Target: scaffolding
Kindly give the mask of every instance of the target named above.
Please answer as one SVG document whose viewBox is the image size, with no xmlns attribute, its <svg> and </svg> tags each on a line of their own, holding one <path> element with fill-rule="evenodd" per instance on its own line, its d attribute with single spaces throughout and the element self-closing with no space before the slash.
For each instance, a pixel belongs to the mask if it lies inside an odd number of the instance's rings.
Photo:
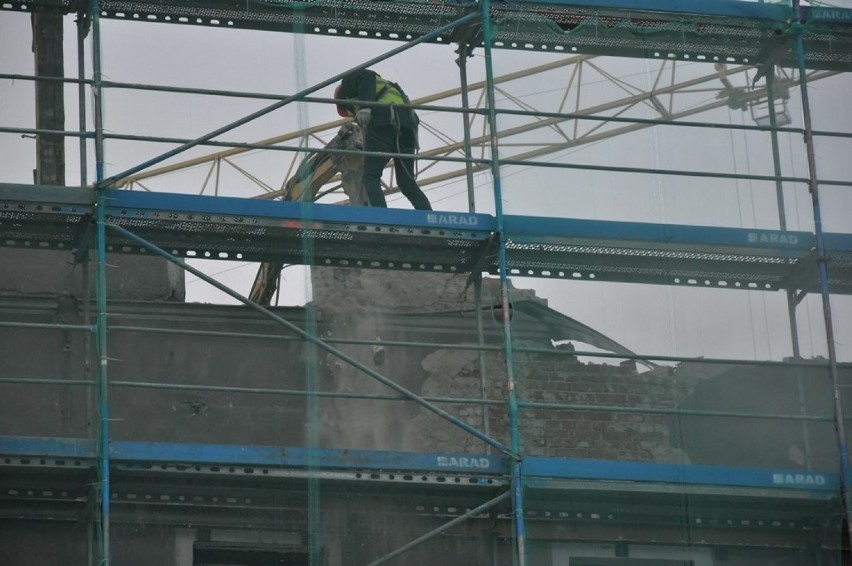
<svg viewBox="0 0 852 566">
<path fill-rule="evenodd" d="M 53 424 L 27 417 L 0 428 L 3 519 L 81 523 L 87 563 L 121 563 L 137 544 L 130 524 L 173 529 L 175 564 L 382 564 L 442 557 L 457 562 L 505 564 L 715 564 L 722 552 L 747 561 L 748 552 L 764 551 L 763 563 L 839 564 L 841 547 L 850 543 L 849 473 L 841 392 L 849 373 L 836 351 L 831 297 L 852 295 L 852 232 L 823 229 L 820 188 L 848 189 L 851 181 L 818 177 L 814 138 L 849 140 L 852 134 L 813 127 L 807 82 L 852 69 L 852 10 L 732 1 L 692 8 L 682 2 L 367 2 L 258 0 L 249 2 L 9 0 L 1 10 L 76 15 L 81 55 L 89 37 L 93 78 L 61 79 L 93 92 L 92 118 L 81 103 L 80 132 L 3 127 L 0 133 L 81 138 L 80 186 L 0 183 L 0 233 L 5 248 L 67 253 L 82 268 L 81 298 L 59 316 L 44 298 L 6 297 L 0 330 L 8 337 L 9 368 L 0 378 L 8 408 L 39 391 L 52 390 L 38 401 L 72 408 Z M 412 103 L 416 111 L 445 111 L 465 124 L 462 157 L 428 155 L 433 161 L 463 168 L 468 191 L 466 210 L 398 210 L 276 200 L 276 191 L 262 199 L 127 190 L 129 181 L 201 145 L 274 150 L 304 155 L 317 148 L 217 141 L 220 136 L 296 102 L 335 103 L 312 96 L 354 70 L 366 69 L 424 43 L 458 49 L 461 108 Z M 101 20 L 119 20 L 384 40 L 397 47 L 193 139 L 117 135 L 105 126 L 103 99 L 108 88 L 210 92 L 113 83 L 102 77 Z M 522 295 L 512 283 L 522 278 L 591 284 L 619 283 L 784 295 L 793 355 L 783 361 L 635 353 Z M 635 97 L 658 111 L 656 119 L 594 111 L 509 109 L 498 97 L 497 50 L 714 64 L 725 88 L 719 104 L 759 113 L 755 126 L 686 121 L 656 95 Z M 735 227 L 513 214 L 503 208 L 518 181 L 504 177 L 518 168 L 765 184 L 777 200 L 777 228 Z M 536 159 L 581 142 L 566 139 L 545 150 L 506 156 L 502 142 L 531 145 L 517 119 L 554 125 L 587 121 L 632 129 L 665 126 L 757 136 L 772 146 L 772 174 L 633 165 L 628 155 L 613 164 Z M 349 290 L 393 273 L 402 289 L 441 284 L 464 300 L 464 309 L 381 313 L 381 326 L 370 319 L 375 308 L 323 312 L 321 300 L 297 309 L 261 306 L 190 263 L 206 259 L 310 266 Z M 177 303 L 144 305 L 109 300 L 108 258 L 156 257 L 206 282 L 242 305 L 234 309 Z M 738 456 L 717 463 L 707 447 L 678 462 L 674 452 L 688 452 L 689 431 L 731 422 L 801 436 L 800 468 Z M 442 437 L 417 445 L 452 449 L 408 450 L 399 438 L 380 446 L 326 445 L 326 420 L 392 405 L 405 407 L 397 414 Z M 145 351 L 156 348 L 163 360 L 192 350 L 193 340 L 219 350 L 218 362 L 242 373 L 239 382 L 147 375 Z M 744 375 L 784 392 L 783 402 L 720 409 L 705 403 L 709 374 L 726 384 Z M 818 295 L 825 332 L 825 359 L 800 356 L 796 307 L 810 295 Z M 172 150 L 108 175 L 104 147 L 113 138 L 171 144 Z M 409 376 L 405 357 L 424 359 L 436 351 L 464 354 L 454 375 L 447 360 L 433 375 L 452 376 L 451 385 L 429 389 Z M 606 369 L 580 383 L 601 396 L 566 394 L 553 374 L 588 371 L 581 357 L 622 360 L 623 376 L 608 382 Z M 159 393 L 188 418 L 227 415 L 224 429 L 168 430 L 169 416 L 145 400 Z M 219 394 L 251 411 L 268 409 L 252 399 L 272 399 L 284 408 L 257 421 L 299 434 L 293 443 L 210 401 Z M 280 388 L 280 374 L 256 378 L 255 343 L 277 345 L 268 363 L 303 379 L 300 387 Z M 806 188 L 813 219 L 792 230 L 785 216 L 789 187 Z M 805 176 L 786 170 L 778 153 L 779 136 L 803 137 Z M 485 75 L 482 107 L 469 104 L 466 60 L 481 50 Z M 557 440 L 587 425 L 601 441 L 607 433 L 624 433 L 598 452 Z M 724 65 L 747 65 L 763 89 L 732 86 Z M 473 173 L 488 174 L 493 211 L 477 210 Z M 328 377 L 355 375 L 381 389 L 330 388 Z M 678 445 L 658 461 L 631 447 L 650 443 Z M 786 103 L 798 86 L 803 124 L 791 124 Z M 473 157 L 470 121 L 478 115 L 488 126 Z M 599 345 L 610 353 L 555 347 L 558 339 Z M 87 140 L 93 140 L 96 180 L 86 180 Z M 113 375 L 116 348 L 136 370 Z M 72 354 L 51 367 L 52 346 Z M 29 369 L 68 372 L 60 377 L 35 376 Z M 167 364 L 170 371 L 187 371 L 189 359 Z M 206 538 L 188 534 L 195 524 L 207 528 Z M 58 80 L 1 74 L 0 79 Z M 791 69 L 796 78 L 776 76 L 776 69 Z M 683 440 L 659 440 L 676 430 Z M 613 427 L 592 429 L 604 417 Z M 199 394 L 182 402 L 175 392 Z"/>
</svg>

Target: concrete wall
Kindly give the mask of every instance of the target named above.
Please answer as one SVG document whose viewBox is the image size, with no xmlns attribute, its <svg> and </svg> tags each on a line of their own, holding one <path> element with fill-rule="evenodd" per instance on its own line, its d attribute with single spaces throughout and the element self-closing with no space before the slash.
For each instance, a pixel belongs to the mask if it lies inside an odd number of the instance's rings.
<svg viewBox="0 0 852 566">
<path fill-rule="evenodd" d="M 484 452 L 484 443 L 415 403 L 399 401 L 401 394 L 333 353 L 321 350 L 314 365 L 302 340 L 289 331 L 241 307 L 220 307 L 177 303 L 111 302 L 108 343 L 112 433 L 115 439 L 289 445 L 302 445 L 305 431 L 307 398 L 298 392 L 312 387 L 348 398 L 319 398 L 316 419 L 323 447 L 431 452 Z M 631 363 L 592 363 L 564 351 L 526 353 L 522 347 L 544 348 L 544 338 L 517 335 L 514 374 L 520 401 L 557 404 L 559 408 L 521 408 L 519 425 L 523 451 L 530 455 L 745 466 L 833 468 L 835 452 L 829 383 L 824 370 L 800 371 L 794 367 L 685 364 L 648 371 Z M 493 349 L 481 356 L 476 350 L 443 348 L 445 340 L 476 343 L 472 293 L 461 276 L 398 274 L 352 270 L 317 270 L 315 291 L 319 333 L 335 349 L 416 395 L 437 399 L 471 399 L 471 403 L 437 403 L 446 410 L 504 443 L 508 442 L 505 363 L 496 322 L 487 318 L 483 344 Z M 0 327 L 0 373 L 4 378 L 93 381 L 96 367 L 92 334 L 82 330 Z M 0 402 L 0 434 L 83 437 L 91 433 L 92 387 L 4 384 Z M 56 295 L 36 313 L 9 313 L 26 322 L 84 324 L 84 302 L 72 296 Z M 467 334 L 454 338 L 438 325 L 464 320 Z M 801 411 L 826 420 L 804 424 L 772 415 L 795 415 Z M 280 308 L 278 312 L 304 328 L 304 310 Z M 758 413 L 766 418 L 707 416 L 699 412 Z M 248 388 L 240 393 L 193 389 L 224 386 Z M 483 395 L 502 403 L 486 407 L 474 401 Z M 402 344 L 343 343 L 339 340 L 398 342 Z M 677 416 L 669 413 L 680 408 L 697 414 Z M 599 407 L 626 407 L 625 411 L 603 410 Z"/>
<path fill-rule="evenodd" d="M 287 340 L 287 332 L 239 308 L 212 307 L 174 303 L 110 303 L 108 307 L 110 330 L 107 339 L 111 429 L 113 439 L 176 442 L 202 442 L 283 445 L 302 445 L 304 437 L 304 397 L 246 392 L 220 392 L 191 387 L 240 387 L 252 390 L 304 390 L 304 349 L 299 341 Z M 0 378 L 94 381 L 97 367 L 93 336 L 84 330 L 13 328 L 0 328 Z M 90 421 L 95 416 L 93 387 L 20 384 L 4 384 L 0 402 L 0 434 L 34 436 L 91 437 Z M 20 316 L 29 324 L 84 324 L 83 309 L 81 302 L 59 297 L 56 301 L 39 302 L 40 307 Z M 239 338 L 215 335 L 225 332 L 270 336 L 266 338 Z M 279 314 L 287 315 L 290 311 L 279 308 Z"/>
<path fill-rule="evenodd" d="M 292 332 L 244 308 L 186 304 L 174 301 L 122 301 L 110 302 L 109 363 L 111 436 L 115 440 L 303 446 L 309 418 L 319 426 L 322 447 L 431 452 L 485 452 L 483 442 L 412 402 L 386 399 L 400 394 L 330 352 L 321 349 L 316 358 Z M 789 420 L 675 416 L 665 411 L 682 408 L 698 411 L 716 410 L 824 414 L 828 397 L 824 374 L 794 375 L 787 369 L 684 364 L 645 372 L 632 363 L 590 363 L 569 351 L 527 352 L 516 351 L 514 372 L 519 399 L 574 407 L 521 409 L 520 442 L 527 455 L 660 462 L 832 469 L 833 439 L 831 422 L 802 424 Z M 476 340 L 473 293 L 463 276 L 316 269 L 314 293 L 318 332 L 332 347 L 418 395 L 425 396 L 464 421 L 507 444 L 505 360 L 498 321 L 492 315 L 497 291 L 492 281 L 484 286 L 485 346 L 496 348 L 481 355 L 474 349 L 447 347 Z M 334 491 L 321 487 L 322 542 L 329 566 L 357 566 L 379 557 L 438 526 L 463 509 L 487 500 L 456 501 L 452 510 L 435 505 L 435 489 L 366 489 L 360 485 Z M 176 504 L 168 512 L 117 502 L 114 538 L 116 564 L 156 563 L 181 565 L 190 546 L 213 527 L 306 534 L 307 488 L 288 484 L 277 491 L 254 492 L 261 515 L 252 504 L 224 515 L 182 516 Z M 90 387 L 4 383 L 0 392 L 0 435 L 91 437 L 94 397 Z M 1 378 L 93 380 L 96 366 L 90 334 L 70 329 L 0 327 Z M 511 564 L 511 535 L 506 519 L 472 521 L 430 541 L 390 563 L 424 566 L 442 557 L 473 564 Z M 42 564 L 65 552 L 74 564 L 85 550 L 85 515 L 77 522 L 26 529 L 25 543 L 12 542 L 17 564 Z M 63 292 L 0 297 L 3 320 L 36 323 L 84 324 L 84 302 Z M 516 346 L 544 349 L 549 333 L 517 318 Z M 560 563 L 554 546 L 539 540 L 530 551 L 539 566 Z M 349 398 L 320 398 L 314 415 L 301 391 L 313 386 L 324 392 L 346 394 Z M 276 313 L 305 328 L 308 309 L 275 309 Z M 603 406 L 660 409 L 660 414 L 593 410 Z M 582 536 L 606 539 L 623 533 L 618 524 Z M 488 398 L 502 403 L 486 408 L 476 402 L 484 390 Z M 226 392 L 208 390 L 223 386 L 249 388 L 256 391 Z M 513 298 L 537 299 L 528 291 L 512 290 Z M 22 549 L 39 544 L 33 560 Z M 365 344 L 357 340 L 378 340 L 400 344 Z M 800 377 L 806 394 L 802 405 L 798 386 Z M 449 404 L 447 398 L 473 400 Z"/>
<path fill-rule="evenodd" d="M 79 298 L 84 296 L 85 280 L 87 276 L 89 292 L 94 294 L 94 282 L 96 278 L 96 264 L 91 262 L 86 277 L 86 268 L 81 264 L 75 264 L 72 254 L 64 251 L 42 250 L 36 251 L 24 248 L 0 248 L 0 265 L 6 266 L 0 272 L 0 296 L 40 296 L 71 295 Z M 107 258 L 107 292 L 110 299 L 141 300 L 185 300 L 185 271 L 161 258 L 110 254 Z"/>
</svg>

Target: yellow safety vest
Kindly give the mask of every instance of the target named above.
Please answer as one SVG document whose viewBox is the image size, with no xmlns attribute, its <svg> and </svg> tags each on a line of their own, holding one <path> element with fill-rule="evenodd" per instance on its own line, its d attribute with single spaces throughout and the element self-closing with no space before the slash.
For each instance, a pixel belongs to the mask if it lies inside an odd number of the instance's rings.
<svg viewBox="0 0 852 566">
<path fill-rule="evenodd" d="M 391 81 L 387 81 L 380 76 L 376 74 L 376 101 L 389 104 L 408 104 L 409 102 L 398 86 Z"/>
</svg>

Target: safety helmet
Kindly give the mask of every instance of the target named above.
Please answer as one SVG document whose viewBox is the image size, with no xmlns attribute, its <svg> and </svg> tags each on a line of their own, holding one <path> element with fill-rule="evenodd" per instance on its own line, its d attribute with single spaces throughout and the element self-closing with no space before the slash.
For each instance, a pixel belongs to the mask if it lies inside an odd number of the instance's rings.
<svg viewBox="0 0 852 566">
<path fill-rule="evenodd" d="M 337 113 L 342 117 L 351 117 L 352 115 L 350 111 L 344 107 L 339 104 L 335 107 L 337 108 Z M 341 92 L 343 86 L 341 82 L 336 88 L 334 94 L 334 99 L 340 99 Z"/>
</svg>

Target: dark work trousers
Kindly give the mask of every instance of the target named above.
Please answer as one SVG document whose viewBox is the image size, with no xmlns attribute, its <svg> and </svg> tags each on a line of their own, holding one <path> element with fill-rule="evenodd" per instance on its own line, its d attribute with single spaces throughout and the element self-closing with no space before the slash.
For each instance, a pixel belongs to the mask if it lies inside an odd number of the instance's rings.
<svg viewBox="0 0 852 566">
<path fill-rule="evenodd" d="M 415 209 L 428 210 L 432 209 L 427 198 L 415 180 L 415 161 L 413 157 L 416 152 L 416 135 L 414 129 L 402 128 L 398 130 L 392 125 L 369 126 L 365 130 L 364 151 L 369 152 L 394 153 L 411 154 L 412 158 L 393 158 L 397 182 L 402 193 L 411 203 Z M 366 155 L 364 159 L 364 165 L 362 179 L 370 207 L 388 207 L 381 186 L 381 178 L 384 168 L 391 157 Z"/>
</svg>

